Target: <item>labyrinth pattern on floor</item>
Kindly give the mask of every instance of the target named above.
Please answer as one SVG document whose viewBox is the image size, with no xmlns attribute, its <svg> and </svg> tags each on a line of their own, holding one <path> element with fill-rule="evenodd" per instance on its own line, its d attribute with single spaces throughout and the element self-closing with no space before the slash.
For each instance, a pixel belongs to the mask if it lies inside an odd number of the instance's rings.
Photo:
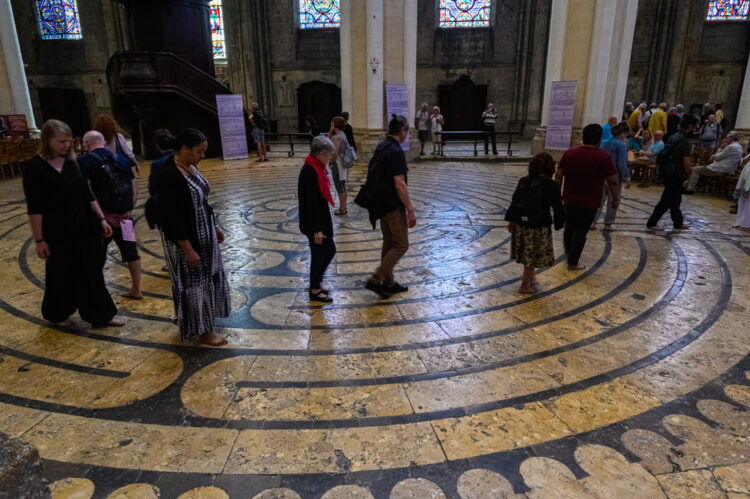
<svg viewBox="0 0 750 499">
<path fill-rule="evenodd" d="M 684 202 L 691 230 L 658 235 L 645 232 L 645 221 L 660 193 L 659 187 L 627 190 L 613 233 L 591 232 L 582 260 L 589 268 L 581 273 L 569 272 L 563 262 L 561 233 L 554 234 L 556 265 L 538 272 L 541 291 L 532 297 L 518 294 L 521 266 L 509 260 L 509 236 L 503 218 L 516 182 L 526 172 L 523 163 L 427 162 L 412 165 L 408 184 L 419 221 L 410 234 L 410 249 L 397 268 L 397 277 L 410 291 L 383 301 L 362 286 L 379 261 L 380 234 L 355 205 L 335 221 L 336 256 L 324 281 L 336 301 L 328 306 L 309 302 L 306 291 L 309 250 L 297 227 L 296 189 L 300 160 L 277 160 L 260 165 L 211 159 L 199 165 L 212 184 L 212 203 L 227 237 L 222 250 L 232 290 L 233 313 L 219 324 L 230 345 L 217 349 L 179 340 L 159 236 L 140 220 L 137 229 L 144 273 L 145 300 L 119 298 L 128 288 L 129 276 L 113 244 L 105 270 L 108 286 L 128 323 L 125 327 L 93 329 L 78 319 L 76 328 L 56 329 L 40 317 L 44 265 L 35 257 L 19 181 L 1 183 L 0 222 L 0 430 L 38 447 L 55 497 L 244 497 L 280 498 L 453 497 L 685 497 L 687 492 L 703 497 L 750 494 L 750 380 L 750 236 L 732 230 L 727 201 L 695 195 Z M 348 186 L 351 200 L 362 182 L 364 166 L 356 166 Z"/>
</svg>

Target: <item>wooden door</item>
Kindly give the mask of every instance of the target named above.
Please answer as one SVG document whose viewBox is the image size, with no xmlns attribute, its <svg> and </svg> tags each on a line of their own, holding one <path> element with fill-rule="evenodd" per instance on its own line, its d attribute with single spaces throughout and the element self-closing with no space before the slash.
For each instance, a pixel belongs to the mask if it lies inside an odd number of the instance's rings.
<svg viewBox="0 0 750 499">
<path fill-rule="evenodd" d="M 310 115 L 316 120 L 321 131 L 328 131 L 332 118 L 341 114 L 342 109 L 341 98 L 341 89 L 335 85 L 316 81 L 312 81 L 301 85 L 298 89 L 298 104 L 299 132 L 306 132 L 305 125 L 305 118 Z"/>
</svg>

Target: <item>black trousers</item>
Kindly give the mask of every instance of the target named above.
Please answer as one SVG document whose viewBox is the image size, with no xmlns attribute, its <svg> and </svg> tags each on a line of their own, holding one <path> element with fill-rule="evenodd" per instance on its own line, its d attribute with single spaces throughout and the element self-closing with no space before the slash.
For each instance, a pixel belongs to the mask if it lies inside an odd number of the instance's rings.
<svg viewBox="0 0 750 499">
<path fill-rule="evenodd" d="M 484 138 L 484 146 L 485 154 L 489 153 L 488 152 L 489 142 L 491 139 L 492 145 L 493 153 L 497 154 L 496 137 L 494 133 L 495 131 L 495 125 L 486 125 L 485 123 L 484 128 L 485 133 Z"/>
<path fill-rule="evenodd" d="M 336 252 L 335 244 L 332 237 L 325 237 L 321 244 L 315 244 L 314 237 L 308 236 L 311 254 L 310 271 L 310 289 L 320 289 L 324 273 Z"/>
<path fill-rule="evenodd" d="M 564 237 L 564 246 L 567 258 L 567 264 L 573 266 L 578 265 L 580 257 L 584 248 L 586 241 L 588 232 L 596 216 L 597 209 L 572 206 L 565 206 L 566 218 L 563 239 Z"/>
<path fill-rule="evenodd" d="M 680 208 L 682 196 L 682 186 L 685 179 L 677 176 L 672 176 L 664 179 L 664 190 L 661 197 L 652 214 L 647 222 L 647 227 L 652 227 L 657 226 L 662 216 L 669 210 L 675 228 L 681 227 L 684 223 L 683 215 Z"/>
<path fill-rule="evenodd" d="M 70 248 L 63 245 L 50 244 L 51 258 L 45 262 L 45 290 L 42 305 L 42 316 L 52 322 L 63 322 L 77 310 L 84 321 L 96 326 L 104 325 L 116 315 L 117 310 L 107 289 L 98 255 L 100 242 L 91 240 L 92 248 L 84 247 Z"/>
</svg>

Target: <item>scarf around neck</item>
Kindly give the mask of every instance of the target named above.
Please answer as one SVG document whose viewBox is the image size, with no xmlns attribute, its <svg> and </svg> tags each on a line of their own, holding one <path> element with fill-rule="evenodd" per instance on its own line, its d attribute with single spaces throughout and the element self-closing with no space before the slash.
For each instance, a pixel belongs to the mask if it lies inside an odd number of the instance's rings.
<svg viewBox="0 0 750 499">
<path fill-rule="evenodd" d="M 305 164 L 312 167 L 315 171 L 317 175 L 318 185 L 322 196 L 331 206 L 335 206 L 330 191 L 330 182 L 326 172 L 325 165 L 319 160 L 312 155 L 308 155 L 305 160 Z"/>
</svg>

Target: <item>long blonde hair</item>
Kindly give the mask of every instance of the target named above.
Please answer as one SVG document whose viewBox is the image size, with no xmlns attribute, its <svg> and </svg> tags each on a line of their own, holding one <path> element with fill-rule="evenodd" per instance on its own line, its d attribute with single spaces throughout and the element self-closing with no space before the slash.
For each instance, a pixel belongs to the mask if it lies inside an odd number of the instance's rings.
<svg viewBox="0 0 750 499">
<path fill-rule="evenodd" d="M 65 135 L 73 139 L 72 129 L 65 123 L 61 121 L 53 119 L 45 121 L 41 129 L 40 141 L 38 153 L 43 159 L 48 160 L 54 158 L 54 153 L 51 151 L 50 144 L 51 139 L 58 135 Z M 65 158 L 75 161 L 75 154 L 72 142 Z"/>
</svg>

